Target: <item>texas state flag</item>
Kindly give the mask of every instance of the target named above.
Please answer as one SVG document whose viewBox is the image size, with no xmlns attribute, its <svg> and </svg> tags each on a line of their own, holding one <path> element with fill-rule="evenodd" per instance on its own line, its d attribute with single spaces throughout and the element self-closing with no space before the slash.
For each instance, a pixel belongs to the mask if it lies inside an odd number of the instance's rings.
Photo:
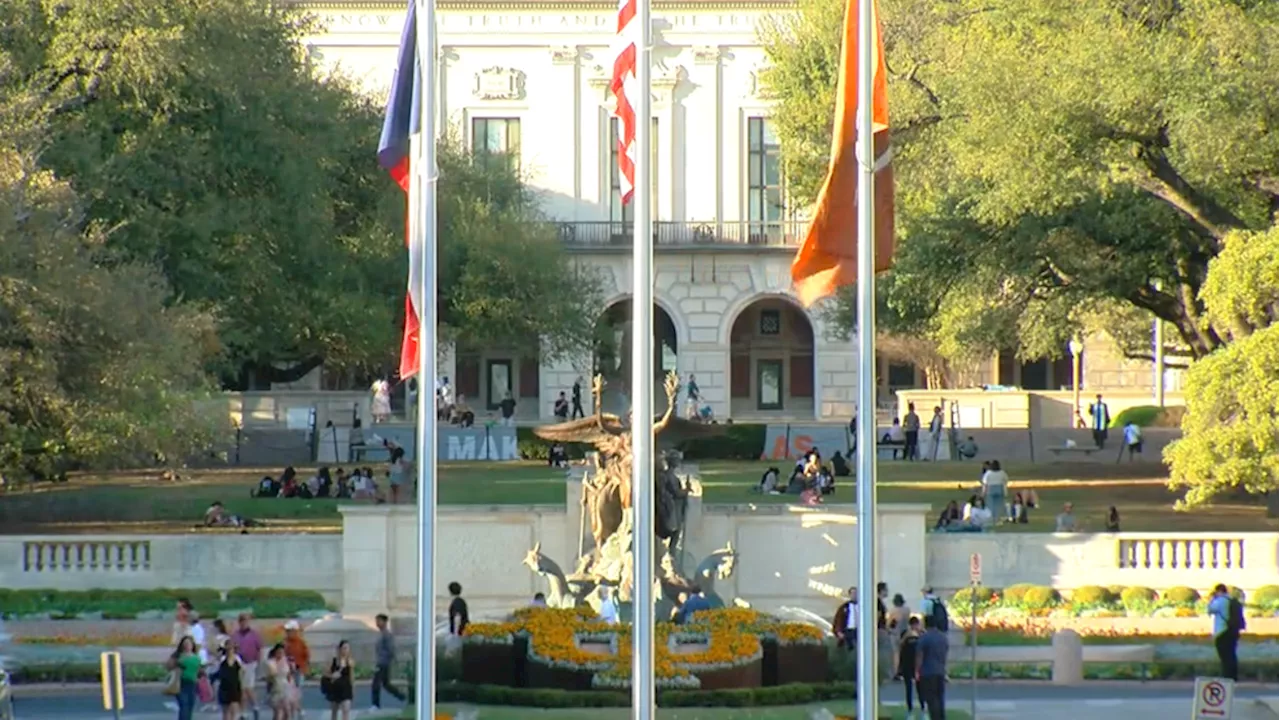
<svg viewBox="0 0 1280 720">
<path fill-rule="evenodd" d="M 409 189 L 410 151 L 410 138 L 420 132 L 421 101 L 420 96 L 420 66 L 417 50 L 415 2 L 410 0 L 384 120 L 378 151 L 378 162 L 407 193 Z M 419 305 L 424 281 L 422 263 L 424 250 L 422 233 L 413 234 L 406 232 L 409 259 L 408 290 L 406 300 L 405 322 L 399 370 L 400 379 L 406 379 L 419 372 L 419 347 L 421 336 L 421 309 Z"/>
</svg>

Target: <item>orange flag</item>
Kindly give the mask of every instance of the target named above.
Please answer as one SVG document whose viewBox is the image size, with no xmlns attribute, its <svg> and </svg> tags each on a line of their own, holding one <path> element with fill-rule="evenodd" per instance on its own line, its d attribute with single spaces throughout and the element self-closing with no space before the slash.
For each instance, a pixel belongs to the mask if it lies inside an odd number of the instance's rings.
<svg viewBox="0 0 1280 720">
<path fill-rule="evenodd" d="M 831 157 L 828 173 L 819 195 L 807 235 L 792 264 L 792 279 L 800 300 L 807 306 L 856 280 L 857 216 L 856 193 L 859 170 L 856 156 L 858 21 L 858 0 L 850 0 L 847 4 L 837 88 Z M 873 124 L 875 159 L 874 209 L 875 271 L 880 272 L 891 267 L 894 244 L 894 185 L 889 127 L 887 80 L 883 43 L 878 22 L 878 7 L 873 0 L 872 9 L 875 43 L 873 86 Z"/>
</svg>

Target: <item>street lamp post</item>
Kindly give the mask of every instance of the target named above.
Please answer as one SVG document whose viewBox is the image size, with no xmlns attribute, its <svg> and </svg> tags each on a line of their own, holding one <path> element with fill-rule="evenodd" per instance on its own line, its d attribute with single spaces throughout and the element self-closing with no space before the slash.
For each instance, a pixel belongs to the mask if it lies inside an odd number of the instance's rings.
<svg viewBox="0 0 1280 720">
<path fill-rule="evenodd" d="M 1072 356 L 1072 375 L 1073 407 L 1074 417 L 1070 420 L 1073 427 L 1076 423 L 1076 419 L 1081 417 L 1080 410 L 1080 403 L 1081 385 L 1080 381 L 1081 369 L 1081 354 L 1083 350 L 1083 346 L 1081 342 L 1078 338 L 1072 338 L 1068 344 L 1068 348 Z"/>
</svg>

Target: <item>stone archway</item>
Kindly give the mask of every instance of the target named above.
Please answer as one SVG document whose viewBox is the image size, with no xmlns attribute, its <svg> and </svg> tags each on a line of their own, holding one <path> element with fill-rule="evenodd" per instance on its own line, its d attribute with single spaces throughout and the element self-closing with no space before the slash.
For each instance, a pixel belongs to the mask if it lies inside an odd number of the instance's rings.
<svg viewBox="0 0 1280 720">
<path fill-rule="evenodd" d="M 632 303 L 627 297 L 610 304 L 601 315 L 596 325 L 595 350 L 593 360 L 593 372 L 603 375 L 606 382 L 603 406 L 606 411 L 618 413 L 628 410 L 631 382 Z M 679 346 L 677 326 L 671 316 L 661 305 L 655 304 L 653 333 L 655 382 L 654 387 L 655 408 L 665 408 L 662 379 L 668 371 L 676 371 Z"/>
<path fill-rule="evenodd" d="M 731 326 L 729 342 L 730 368 L 729 395 L 731 416 L 735 418 L 768 417 L 809 419 L 815 417 L 815 330 L 808 314 L 789 298 L 778 296 L 764 296 L 752 301 L 741 309 Z"/>
</svg>

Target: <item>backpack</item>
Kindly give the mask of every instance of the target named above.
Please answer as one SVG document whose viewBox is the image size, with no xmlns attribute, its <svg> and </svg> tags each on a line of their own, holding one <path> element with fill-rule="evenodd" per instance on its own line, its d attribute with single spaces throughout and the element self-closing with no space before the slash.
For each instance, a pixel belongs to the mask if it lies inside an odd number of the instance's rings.
<svg viewBox="0 0 1280 720">
<path fill-rule="evenodd" d="M 1226 624 L 1227 630 L 1238 633 L 1242 631 L 1246 628 L 1246 623 L 1242 604 L 1238 599 L 1231 597 L 1228 601 Z"/>
<path fill-rule="evenodd" d="M 949 618 L 947 609 L 940 599 L 934 599 L 932 607 L 931 614 L 934 620 L 934 627 L 940 631 L 945 633 L 949 631 Z"/>
</svg>

